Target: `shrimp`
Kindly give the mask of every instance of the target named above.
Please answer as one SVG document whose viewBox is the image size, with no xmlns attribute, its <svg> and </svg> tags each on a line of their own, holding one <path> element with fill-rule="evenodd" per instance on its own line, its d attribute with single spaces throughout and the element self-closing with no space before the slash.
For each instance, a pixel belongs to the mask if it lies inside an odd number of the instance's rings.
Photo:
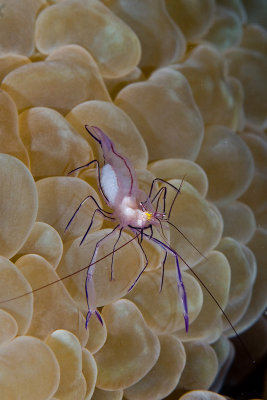
<svg viewBox="0 0 267 400">
<path fill-rule="evenodd" d="M 81 207 L 87 200 L 91 199 L 97 207 L 92 216 L 89 226 L 81 240 L 80 245 L 83 243 L 93 224 L 96 213 L 100 213 L 105 218 L 115 222 L 115 228 L 97 242 L 88 268 L 85 283 L 85 291 L 88 308 L 86 319 L 86 329 L 92 314 L 95 314 L 101 323 L 103 323 L 99 312 L 96 307 L 96 297 L 93 278 L 95 269 L 95 265 L 99 249 L 105 242 L 117 235 L 113 249 L 111 264 L 111 281 L 113 277 L 113 260 L 114 252 L 119 241 L 123 230 L 127 229 L 134 233 L 137 239 L 145 260 L 145 264 L 137 277 L 129 289 L 129 291 L 133 288 L 147 267 L 148 263 L 148 259 L 142 245 L 143 238 L 150 240 L 163 249 L 165 253 L 162 264 L 162 273 L 161 290 L 162 288 L 165 262 L 168 254 L 174 257 L 177 271 L 177 282 L 179 298 L 182 304 L 185 327 L 187 333 L 189 325 L 187 298 L 179 263 L 179 255 L 166 241 L 163 230 L 162 223 L 169 220 L 173 204 L 181 190 L 171 184 L 159 178 L 154 179 L 151 185 L 150 192 L 148 196 L 140 189 L 139 190 L 135 171 L 129 160 L 117 152 L 113 143 L 103 131 L 99 128 L 94 126 L 90 127 L 86 125 L 85 127 L 88 132 L 100 145 L 103 153 L 104 165 L 101 169 L 98 160 L 94 160 L 84 165 L 74 169 L 70 173 L 89 166 L 93 164 L 97 165 L 99 188 L 107 204 L 113 211 L 112 213 L 101 208 L 92 196 L 87 197 L 81 202 L 68 223 L 65 230 L 67 230 Z M 170 187 L 175 191 L 175 196 L 172 202 L 168 215 L 166 215 L 165 208 L 166 195 L 167 191 L 166 186 L 162 187 L 153 197 L 152 195 L 154 186 L 157 181 L 161 182 Z M 157 229 L 160 234 L 165 239 L 160 240 L 154 236 L 153 228 Z M 162 213 L 158 211 L 161 197 L 163 200 L 163 208 Z M 156 201 L 156 207 L 152 206 Z"/>
<path fill-rule="evenodd" d="M 88 309 L 85 324 L 86 330 L 91 317 L 94 313 L 103 326 L 102 316 L 97 309 L 96 294 L 94 284 L 95 265 L 107 257 L 111 255 L 110 279 L 113 280 L 113 268 L 114 254 L 133 240 L 137 240 L 145 260 L 144 266 L 128 290 L 132 290 L 148 266 L 148 259 L 142 244 L 144 238 L 151 241 L 164 250 L 164 256 L 162 262 L 162 276 L 160 286 L 160 292 L 163 285 L 165 264 L 168 255 L 172 256 L 176 263 L 178 295 L 182 305 L 185 329 L 188 333 L 189 325 L 187 298 L 180 267 L 179 260 L 183 262 L 212 298 L 233 330 L 241 346 L 251 361 L 255 362 L 233 325 L 214 295 L 186 261 L 170 245 L 162 229 L 170 225 L 178 231 L 201 256 L 206 258 L 184 234 L 184 233 L 169 220 L 173 206 L 181 190 L 184 178 L 178 188 L 161 178 L 155 178 L 152 182 L 148 196 L 139 188 L 134 168 L 129 160 L 117 152 L 114 145 L 107 135 L 99 127 L 85 125 L 86 129 L 93 139 L 97 141 L 102 148 L 104 163 L 102 169 L 98 160 L 93 160 L 86 164 L 73 169 L 69 174 L 92 165 L 96 165 L 99 189 L 107 205 L 113 212 L 105 210 L 101 207 L 93 196 L 89 195 L 81 202 L 73 214 L 66 227 L 66 231 L 85 202 L 91 200 L 96 206 L 89 225 L 80 242 L 81 246 L 90 231 L 97 213 L 101 214 L 103 218 L 115 222 L 115 228 L 97 242 L 89 265 L 44 285 L 25 293 L 0 302 L 0 304 L 13 301 L 57 283 L 77 274 L 86 269 L 85 292 Z M 98 259 L 98 253 L 101 246 L 116 235 L 113 251 Z M 128 230 L 135 235 L 125 243 L 118 245 L 123 230 Z M 175 192 L 168 213 L 166 213 L 166 200 L 168 187 Z M 158 181 L 163 186 L 154 194 L 154 188 Z M 154 227 L 159 234 L 160 239 L 154 236 Z"/>
</svg>

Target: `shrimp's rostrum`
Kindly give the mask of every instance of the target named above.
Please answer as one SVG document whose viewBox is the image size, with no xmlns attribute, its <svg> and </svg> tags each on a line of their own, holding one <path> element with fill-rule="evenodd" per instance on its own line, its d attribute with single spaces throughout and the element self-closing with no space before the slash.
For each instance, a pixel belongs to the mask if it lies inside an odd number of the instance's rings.
<svg viewBox="0 0 267 400">
<path fill-rule="evenodd" d="M 66 228 L 68 228 L 77 213 L 86 200 L 92 199 L 97 207 L 92 216 L 91 222 L 80 243 L 81 245 L 91 228 L 94 221 L 94 217 L 97 212 L 101 214 L 104 218 L 115 222 L 115 227 L 110 233 L 99 240 L 96 244 L 87 272 L 85 288 L 88 310 L 86 320 L 86 328 L 92 315 L 94 312 L 102 324 L 102 318 L 96 307 L 96 297 L 93 278 L 99 248 L 103 245 L 105 241 L 110 240 L 115 236 L 111 265 L 111 281 L 113 276 L 113 254 L 120 239 L 122 230 L 126 229 L 131 231 L 135 236 L 144 256 L 145 263 L 141 271 L 129 289 L 132 289 L 148 265 L 148 260 L 145 252 L 142 246 L 142 239 L 150 240 L 163 249 L 165 253 L 162 263 L 162 276 L 161 289 L 163 284 L 164 267 L 168 253 L 173 256 L 176 263 L 178 292 L 182 304 L 186 331 L 188 331 L 189 320 L 188 315 L 187 298 L 185 289 L 179 264 L 179 255 L 169 244 L 166 239 L 163 230 L 166 226 L 165 223 L 171 224 L 169 220 L 173 204 L 181 189 L 159 178 L 154 179 L 151 185 L 150 192 L 148 195 L 138 188 L 137 178 L 133 167 L 128 159 L 117 152 L 114 145 L 107 135 L 98 127 L 90 127 L 86 125 L 85 127 L 92 138 L 98 142 L 101 147 L 103 154 L 104 164 L 101 169 L 98 160 L 93 160 L 86 164 L 75 169 L 70 172 L 96 164 L 98 171 L 98 180 L 99 188 L 107 204 L 113 211 L 112 213 L 101 208 L 93 197 L 89 196 L 82 201 L 71 218 Z M 165 211 L 165 207 L 167 188 L 171 188 L 175 194 L 171 205 L 167 215 Z M 158 181 L 164 185 L 157 192 L 153 194 L 154 185 Z M 153 227 L 157 230 L 161 239 L 154 237 Z"/>
</svg>

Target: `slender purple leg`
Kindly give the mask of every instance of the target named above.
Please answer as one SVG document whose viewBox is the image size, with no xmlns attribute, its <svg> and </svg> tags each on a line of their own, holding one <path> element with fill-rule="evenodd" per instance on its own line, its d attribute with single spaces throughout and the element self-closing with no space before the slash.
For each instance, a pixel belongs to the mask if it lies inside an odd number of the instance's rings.
<svg viewBox="0 0 267 400">
<path fill-rule="evenodd" d="M 145 265 L 141 271 L 138 275 L 134 282 L 130 287 L 128 290 L 128 292 L 131 291 L 136 284 L 139 279 L 145 270 L 148 264 L 148 261 L 147 256 L 144 250 L 140 241 L 138 241 L 138 243 L 142 251 L 145 258 Z M 143 231 L 143 230 L 144 229 L 140 230 Z"/>
<path fill-rule="evenodd" d="M 180 269 L 179 262 L 179 257 L 177 253 L 177 252 L 167 245 L 159 240 L 153 237 L 149 240 L 151 240 L 157 244 L 161 247 L 168 253 L 172 254 L 175 258 L 176 263 L 177 275 L 178 294 L 182 303 L 183 309 L 183 313 L 185 324 L 185 329 L 187 333 L 188 331 L 189 324 L 188 311 L 187 298 L 185 289 Z M 144 233 L 144 235 L 149 239 L 149 235 Z"/>
<path fill-rule="evenodd" d="M 165 214 L 166 203 L 166 199 L 167 189 L 166 187 L 162 187 L 156 194 L 151 201 L 151 205 L 157 198 L 156 211 L 157 213 L 159 206 L 159 202 L 161 198 L 162 192 L 163 194 L 163 209 L 162 213 Z"/>
<path fill-rule="evenodd" d="M 155 182 L 161 182 L 167 185 L 173 189 L 176 193 L 173 200 L 172 201 L 168 215 L 168 219 L 170 218 L 171 212 L 174 204 L 178 195 L 181 191 L 182 183 L 183 185 L 184 177 L 182 180 L 180 185 L 178 189 L 175 186 L 168 182 L 160 178 L 155 178 L 152 182 L 149 195 L 149 198 L 151 198 L 152 193 Z"/>
<path fill-rule="evenodd" d="M 92 314 L 95 313 L 102 325 L 103 323 L 102 319 L 96 307 L 96 296 L 94 284 L 93 279 L 93 277 L 95 269 L 95 264 L 97 257 L 98 252 L 100 247 L 104 244 L 104 242 L 112 236 L 120 225 L 118 224 L 114 229 L 105 236 L 99 240 L 96 244 L 93 255 L 88 268 L 87 270 L 87 274 L 85 283 L 85 287 L 86 299 L 88 307 L 88 310 L 86 318 L 86 323 L 85 325 L 87 329 L 88 325 L 88 324 Z"/>
<path fill-rule="evenodd" d="M 102 195 L 105 199 L 108 204 L 108 200 L 104 192 L 101 184 L 100 175 L 100 168 L 99 161 L 95 159 L 84 165 L 78 167 L 70 171 L 68 174 L 70 174 L 80 169 L 82 169 L 88 167 L 94 163 L 96 163 L 97 167 L 97 173 L 99 189 L 100 189 Z M 95 139 L 98 141 L 96 138 Z M 99 206 L 98 208 L 100 208 Z"/>
<path fill-rule="evenodd" d="M 166 250 L 162 265 L 162 275 L 161 279 L 160 292 L 162 291 L 164 279 L 165 269 L 165 263 L 167 258 L 167 254 L 168 254 Z"/>
<path fill-rule="evenodd" d="M 113 276 L 113 269 L 114 255 L 116 247 L 120 239 L 123 228 L 120 228 L 118 237 L 113 247 L 112 257 L 111 264 L 111 275 L 110 279 L 112 282 Z"/>
<path fill-rule="evenodd" d="M 78 212 L 82 206 L 87 200 L 91 199 L 96 205 L 98 209 L 102 211 L 102 212 L 109 215 L 113 214 L 109 212 L 104 210 L 100 207 L 98 203 L 92 195 L 89 195 L 83 200 L 82 201 L 79 205 L 69 221 L 64 231 L 65 232 L 68 228 L 72 222 Z"/>
<path fill-rule="evenodd" d="M 106 216 L 102 210 L 98 209 L 96 209 L 93 214 L 91 220 L 91 221 L 81 241 L 79 245 L 81 246 L 90 230 L 93 224 L 95 215 L 98 211 L 104 218 L 112 220 L 116 219 L 110 216 Z"/>
</svg>

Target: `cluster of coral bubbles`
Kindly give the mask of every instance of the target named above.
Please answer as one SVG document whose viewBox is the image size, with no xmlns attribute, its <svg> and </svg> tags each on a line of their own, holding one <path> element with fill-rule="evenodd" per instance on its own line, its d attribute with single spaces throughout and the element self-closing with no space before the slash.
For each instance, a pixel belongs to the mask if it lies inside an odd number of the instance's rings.
<svg viewBox="0 0 267 400">
<path fill-rule="evenodd" d="M 266 301 L 266 275 L 265 271 L 267 239 L 266 173 L 267 167 L 266 115 L 267 13 L 265 0 L 2 0 L 0 6 L 0 189 L 0 396 L 2 400 L 18 399 L 23 400 L 99 400 L 224 399 L 218 393 L 236 352 L 230 340 L 235 335 L 216 303 L 182 261 L 181 266 L 188 299 L 189 317 L 189 333 L 185 332 L 181 305 L 178 298 L 175 266 L 171 256 L 166 261 L 163 289 L 159 294 L 164 252 L 147 240 L 142 243 L 150 263 L 131 292 L 127 292 L 144 265 L 144 256 L 136 241 L 132 241 L 114 254 L 114 277 L 110 280 L 110 256 L 97 264 L 94 278 L 98 308 L 103 318 L 103 327 L 93 315 L 85 330 L 86 302 L 84 291 L 84 271 L 61 282 L 61 278 L 88 265 L 96 242 L 113 228 L 112 224 L 98 215 L 84 243 L 79 246 L 94 211 L 93 202 L 85 203 L 66 232 L 65 228 L 79 203 L 90 194 L 105 208 L 105 203 L 98 190 L 95 169 L 89 168 L 68 176 L 69 171 L 101 156 L 99 148 L 84 129 L 85 124 L 98 126 L 112 139 L 117 150 L 133 163 L 141 189 L 148 193 L 153 177 L 160 177 L 178 187 L 185 176 L 181 192 L 173 208 L 171 220 L 204 255 L 204 259 L 175 229 L 170 231 L 171 245 L 193 269 L 216 298 L 239 334 L 247 330 L 246 344 L 255 359 L 260 359 L 264 350 L 264 339 L 259 340 L 267 325 L 262 316 Z M 112 242 L 100 248 L 101 257 L 113 250 Z M 128 232 L 123 232 L 120 245 L 132 239 Z M 170 189 L 166 198 L 169 207 L 172 194 Z M 247 356 L 242 352 L 242 367 L 246 364 Z M 49 286 L 33 293 L 29 292 L 44 285 Z M 29 293 L 12 301 L 5 300 Z"/>
</svg>

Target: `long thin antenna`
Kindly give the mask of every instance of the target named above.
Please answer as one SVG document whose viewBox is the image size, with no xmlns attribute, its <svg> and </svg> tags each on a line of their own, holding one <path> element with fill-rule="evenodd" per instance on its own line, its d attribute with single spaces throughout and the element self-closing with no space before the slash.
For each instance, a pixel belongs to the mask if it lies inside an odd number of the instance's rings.
<svg viewBox="0 0 267 400">
<path fill-rule="evenodd" d="M 178 231 L 191 246 L 205 259 L 207 259 L 207 258 L 203 253 L 199 251 L 197 247 L 193 244 L 181 230 L 168 220 L 163 221 L 166 222 Z"/>
<path fill-rule="evenodd" d="M 255 363 L 255 361 L 251 355 L 249 351 L 240 337 L 232 323 L 227 315 L 219 303 L 216 298 L 208 288 L 206 285 L 198 275 L 194 272 L 193 268 L 189 266 L 187 262 L 179 255 L 178 254 L 179 257 L 185 264 L 189 269 L 191 272 L 197 279 L 209 294 L 219 308 L 222 312 L 224 316 L 234 332 L 239 342 L 239 343 L 254 365 Z"/>
<path fill-rule="evenodd" d="M 98 263 L 115 252 L 119 250 L 137 238 L 141 234 L 139 233 L 133 237 L 128 241 L 113 251 L 107 254 L 89 265 L 86 266 L 80 269 L 51 282 L 30 291 L 17 296 L 13 297 L 9 299 L 0 301 L 0 304 L 8 303 L 9 302 L 14 301 L 23 297 L 39 291 L 59 282 L 71 277 L 87 269 L 93 265 Z"/>
</svg>

